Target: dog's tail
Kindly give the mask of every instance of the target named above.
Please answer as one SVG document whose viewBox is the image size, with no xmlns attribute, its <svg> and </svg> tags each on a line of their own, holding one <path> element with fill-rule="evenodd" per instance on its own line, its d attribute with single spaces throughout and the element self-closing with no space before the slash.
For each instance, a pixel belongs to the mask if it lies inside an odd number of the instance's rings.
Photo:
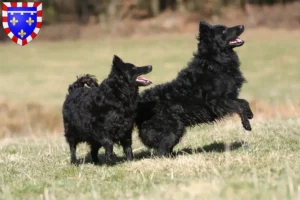
<svg viewBox="0 0 300 200">
<path fill-rule="evenodd" d="M 77 80 L 72 84 L 69 86 L 68 91 L 70 94 L 74 89 L 84 87 L 85 84 L 90 87 L 97 87 L 98 85 L 98 81 L 94 75 L 87 74 L 83 74 L 85 75 L 77 76 Z"/>
</svg>

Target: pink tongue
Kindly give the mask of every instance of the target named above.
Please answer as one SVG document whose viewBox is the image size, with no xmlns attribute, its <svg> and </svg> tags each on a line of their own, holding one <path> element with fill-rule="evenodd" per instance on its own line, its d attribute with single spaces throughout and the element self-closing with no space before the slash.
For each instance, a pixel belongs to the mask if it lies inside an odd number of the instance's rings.
<svg viewBox="0 0 300 200">
<path fill-rule="evenodd" d="M 241 42 L 243 41 L 239 38 L 237 38 L 230 41 L 231 42 Z"/>
<path fill-rule="evenodd" d="M 147 79 L 142 77 L 138 77 L 137 80 L 144 81 L 150 81 Z"/>
</svg>

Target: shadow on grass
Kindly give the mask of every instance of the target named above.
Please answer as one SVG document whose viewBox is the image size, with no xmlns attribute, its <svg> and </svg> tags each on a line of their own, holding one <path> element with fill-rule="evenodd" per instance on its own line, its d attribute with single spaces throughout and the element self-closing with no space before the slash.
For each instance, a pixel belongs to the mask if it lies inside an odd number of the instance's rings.
<svg viewBox="0 0 300 200">
<path fill-rule="evenodd" d="M 126 161 L 126 157 L 122 156 L 123 157 L 118 157 L 114 154 L 111 162 L 107 163 L 105 157 L 105 155 L 103 154 L 98 155 L 99 163 L 96 163 L 96 164 L 92 162 L 92 158 L 89 152 L 85 157 L 77 159 L 77 163 L 76 163 L 77 165 L 84 164 L 90 164 L 101 165 L 105 165 L 112 166 Z"/>
<path fill-rule="evenodd" d="M 211 144 L 196 148 L 197 149 L 189 148 L 184 148 L 180 150 L 178 150 L 172 153 L 171 157 L 175 158 L 179 155 L 187 155 L 199 153 L 206 153 L 215 152 L 220 153 L 228 151 L 233 151 L 245 146 L 247 146 L 247 143 L 243 141 L 238 141 L 240 142 L 235 142 L 228 144 L 221 142 L 215 142 Z M 100 154 L 99 156 L 98 154 L 99 162 L 97 165 L 101 165 L 105 164 L 110 165 L 112 166 L 126 161 L 126 157 L 122 156 L 123 157 L 117 157 L 115 154 L 113 157 L 113 161 L 110 163 L 106 163 L 104 154 Z M 134 156 L 134 161 L 139 160 L 147 158 L 151 158 L 155 157 L 155 156 L 152 151 L 148 150 L 147 150 L 136 153 Z M 77 164 L 83 164 L 92 163 L 92 160 L 90 154 L 87 154 L 84 158 L 80 158 L 77 160 Z"/>
<path fill-rule="evenodd" d="M 203 153 L 216 152 L 221 153 L 227 151 L 233 151 L 238 149 L 244 146 L 247 146 L 247 143 L 243 141 L 238 141 L 240 142 L 235 142 L 228 144 L 221 142 L 215 142 L 211 144 L 200 147 L 196 149 L 189 148 L 185 148 L 176 152 L 174 152 L 178 155 L 190 154 L 199 153 Z"/>
<path fill-rule="evenodd" d="M 214 152 L 221 153 L 227 151 L 233 151 L 238 149 L 244 146 L 247 146 L 247 143 L 243 141 L 238 141 L 240 142 L 235 142 L 228 144 L 221 142 L 215 142 L 211 144 L 196 148 L 197 149 L 191 148 L 184 148 L 173 152 L 171 156 L 172 157 L 176 157 L 179 155 L 188 155 L 200 153 L 207 153 Z M 134 156 L 136 160 L 138 160 L 146 158 L 150 158 L 155 156 L 151 151 L 147 150 L 146 151 L 142 151 L 138 153 Z"/>
</svg>

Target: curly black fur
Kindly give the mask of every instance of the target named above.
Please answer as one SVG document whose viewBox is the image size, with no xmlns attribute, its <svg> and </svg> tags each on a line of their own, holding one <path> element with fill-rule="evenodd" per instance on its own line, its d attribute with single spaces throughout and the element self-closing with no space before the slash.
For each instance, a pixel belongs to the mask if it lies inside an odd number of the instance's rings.
<svg viewBox="0 0 300 200">
<path fill-rule="evenodd" d="M 69 86 L 68 91 L 70 93 L 75 89 L 83 87 L 86 85 L 89 87 L 97 87 L 98 85 L 98 81 L 94 75 L 87 74 L 83 74 L 85 75 L 77 76 L 77 80 L 74 83 Z"/>
<path fill-rule="evenodd" d="M 245 80 L 239 68 L 240 64 L 237 54 L 233 50 L 234 47 L 240 46 L 244 43 L 241 39 L 233 43 L 230 42 L 238 37 L 244 30 L 244 26 L 227 27 L 219 25 L 214 26 L 210 25 L 205 22 L 200 22 L 198 50 L 194 55 L 192 60 L 185 69 L 183 69 L 173 81 L 150 88 L 141 93 L 139 97 L 136 123 L 139 130 L 139 135 L 143 143 L 148 147 L 157 149 L 159 156 L 166 156 L 170 154 L 185 132 L 186 127 L 193 126 L 202 123 L 210 123 L 222 118 L 227 115 L 236 113 L 240 116 L 243 126 L 247 130 L 251 130 L 249 119 L 254 117 L 247 101 L 242 99 L 238 99 L 239 92 Z"/>
<path fill-rule="evenodd" d="M 69 86 L 69 92 L 63 105 L 63 117 L 66 141 L 69 143 L 71 154 L 71 163 L 76 163 L 76 147 L 79 142 L 87 142 L 90 146 L 92 159 L 94 163 L 98 163 L 98 149 L 103 146 L 105 149 L 106 162 L 110 162 L 113 151 L 113 143 L 121 143 L 128 160 L 132 160 L 132 131 L 136 115 L 136 111 L 138 92 L 138 87 L 141 84 L 136 82 L 136 78 L 140 75 L 149 73 L 152 69 L 152 66 L 136 67 L 132 64 L 123 62 L 119 57 L 115 56 L 113 60 L 112 70 L 107 78 L 98 86 L 97 80 L 94 76 L 88 75 L 80 76 L 73 84 Z M 86 83 L 90 88 L 84 87 Z"/>
</svg>

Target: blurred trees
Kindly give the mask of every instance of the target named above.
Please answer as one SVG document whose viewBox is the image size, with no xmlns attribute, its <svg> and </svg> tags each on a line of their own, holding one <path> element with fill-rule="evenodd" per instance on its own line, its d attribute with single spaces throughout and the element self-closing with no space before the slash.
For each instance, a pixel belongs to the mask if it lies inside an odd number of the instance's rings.
<svg viewBox="0 0 300 200">
<path fill-rule="evenodd" d="M 264 4 L 285 3 L 295 1 L 293 0 L 42 0 L 45 10 L 55 15 L 59 19 L 58 15 L 63 14 L 72 13 L 77 15 L 78 19 L 84 24 L 88 22 L 89 16 L 94 16 L 96 23 L 100 21 L 99 17 L 102 15 L 122 19 L 129 17 L 136 18 L 141 18 L 157 16 L 157 15 L 166 10 L 192 12 L 200 12 L 207 15 L 219 14 L 221 7 L 230 5 L 244 7 L 246 3 L 255 4 Z"/>
<path fill-rule="evenodd" d="M 38 0 L 43 2 L 43 15 L 46 22 L 53 23 L 64 21 L 77 21 L 83 24 L 88 24 L 90 17 L 94 17 L 96 23 L 100 23 L 100 16 L 117 19 L 132 18 L 144 18 L 156 16 L 165 10 L 189 12 L 200 12 L 205 15 L 209 16 L 219 14 L 222 6 L 235 6 L 244 7 L 247 3 L 260 5 L 264 4 L 285 3 L 294 1 L 296 0 Z M 16 1 L 14 0 L 4 0 L 6 1 Z M 3 0 L 0 0 L 1 3 Z"/>
<path fill-rule="evenodd" d="M 93 23 L 92 20 L 96 23 L 103 21 L 102 18 L 106 21 L 103 25 L 105 31 L 117 31 L 115 28 L 115 22 L 126 19 L 141 19 L 154 17 L 165 11 L 173 12 L 200 13 L 203 17 L 221 16 L 221 8 L 225 6 L 234 6 L 243 8 L 250 24 L 257 25 L 268 24 L 273 26 L 274 21 L 280 24 L 298 24 L 299 20 L 298 14 L 288 9 L 286 10 L 286 14 L 291 16 L 284 18 L 288 20 L 283 21 L 280 12 L 267 14 L 270 22 L 266 22 L 265 17 L 266 12 L 261 14 L 257 11 L 249 10 L 249 6 L 245 5 L 250 4 L 259 5 L 257 6 L 262 5 L 283 4 L 300 0 L 26 0 L 29 1 L 39 1 L 43 3 L 43 25 L 52 24 L 57 24 L 48 33 L 57 31 L 57 34 L 50 34 L 50 39 L 61 39 L 66 35 L 70 38 L 78 38 L 80 33 L 80 28 L 77 23 L 84 24 Z M 7 39 L 9 39 L 2 29 L 0 29 L 0 41 Z M 75 27 L 64 26 L 65 22 L 71 23 Z M 0 0 L 0 3 L 5 2 L 11 2 L 16 0 Z M 27 1 L 25 0 L 17 0 L 19 1 Z M 65 30 L 66 34 L 61 30 Z M 58 24 L 62 22 L 63 24 Z"/>
</svg>

